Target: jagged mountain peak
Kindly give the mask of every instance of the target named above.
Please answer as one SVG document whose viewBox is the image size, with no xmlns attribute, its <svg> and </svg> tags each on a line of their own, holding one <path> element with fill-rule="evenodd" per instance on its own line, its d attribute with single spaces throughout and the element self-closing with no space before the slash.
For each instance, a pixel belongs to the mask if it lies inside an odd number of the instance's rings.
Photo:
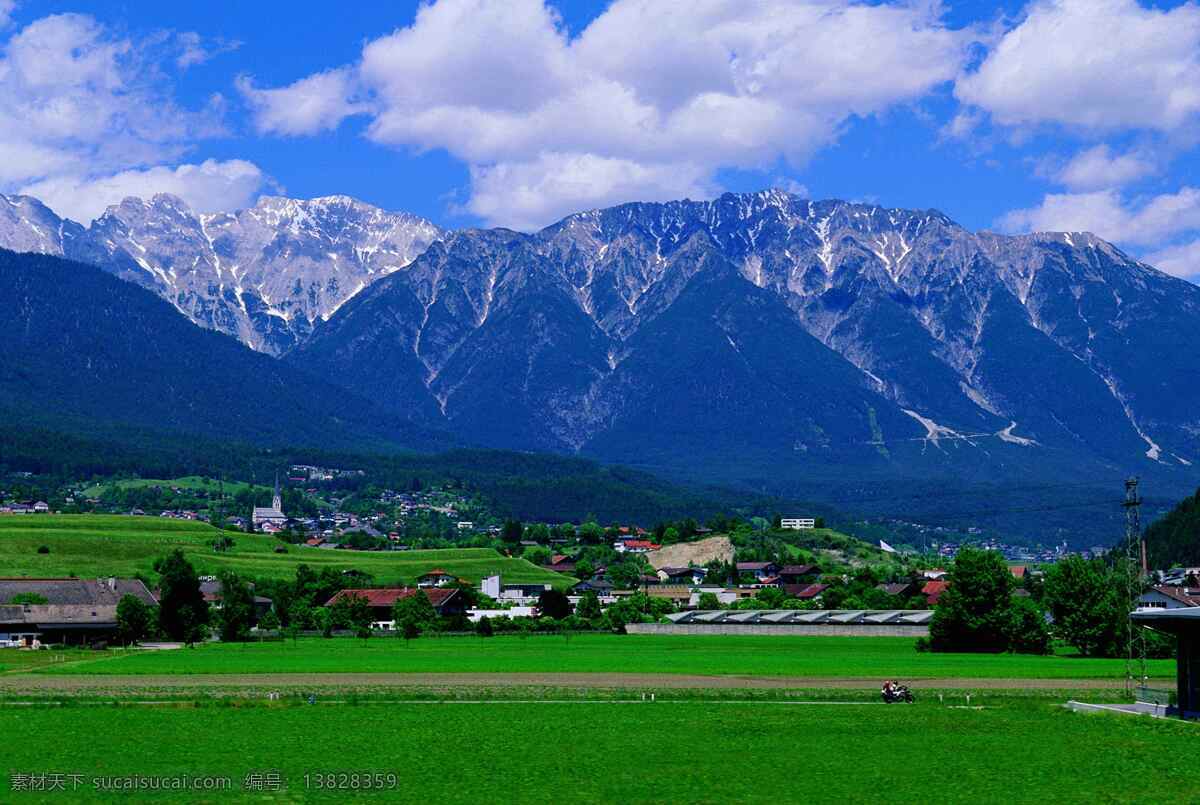
<svg viewBox="0 0 1200 805">
<path fill-rule="evenodd" d="M 389 212 L 346 196 L 298 199 L 264 195 L 252 208 L 227 212 L 198 214 L 180 197 L 162 192 L 149 198 L 129 197 L 110 207 L 86 229 L 62 220 L 39 203 L 11 201 L 0 208 L 0 244 L 14 249 L 63 255 L 102 267 L 119 276 L 152 289 L 199 325 L 232 335 L 255 349 L 279 355 L 307 336 L 315 322 L 325 319 L 375 279 L 404 267 L 445 233 L 430 222 L 410 214 Z"/>
</svg>

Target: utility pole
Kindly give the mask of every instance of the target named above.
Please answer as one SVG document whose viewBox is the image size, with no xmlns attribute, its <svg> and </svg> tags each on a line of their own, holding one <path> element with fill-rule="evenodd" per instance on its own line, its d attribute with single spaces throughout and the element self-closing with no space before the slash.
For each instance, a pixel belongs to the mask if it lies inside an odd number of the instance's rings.
<svg viewBox="0 0 1200 805">
<path fill-rule="evenodd" d="M 1130 609 L 1136 609 L 1143 590 L 1146 567 L 1145 547 L 1140 524 L 1140 507 L 1142 500 L 1138 493 L 1139 478 L 1133 477 L 1125 481 L 1125 499 L 1123 505 L 1126 514 L 1125 555 L 1128 600 Z M 1135 627 L 1131 618 L 1127 618 L 1126 692 L 1132 694 L 1135 687 L 1145 684 L 1146 677 L 1145 658 L 1145 642 L 1141 627 Z M 1137 675 L 1135 684 L 1135 660 L 1137 664 Z"/>
</svg>

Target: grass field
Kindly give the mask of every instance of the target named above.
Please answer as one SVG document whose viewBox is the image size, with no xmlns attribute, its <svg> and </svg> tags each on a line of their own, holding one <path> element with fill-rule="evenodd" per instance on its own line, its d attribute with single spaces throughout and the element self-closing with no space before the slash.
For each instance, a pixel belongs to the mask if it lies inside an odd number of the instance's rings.
<svg viewBox="0 0 1200 805">
<path fill-rule="evenodd" d="M 263 801 L 613 802 L 926 802 L 1160 802 L 1194 790 L 1200 728 L 1171 721 L 1069 712 L 1046 702 L 1018 700 L 983 710 L 943 708 L 932 702 L 910 706 L 714 702 L 604 703 L 486 703 L 242 706 L 0 708 L 0 733 L 21 738 L 6 743 L 0 771 L 0 800 L 11 803 L 134 800 L 194 802 Z M 226 793 L 177 792 L 153 797 L 95 791 L 94 779 L 124 775 L 209 776 L 229 778 Z M 395 787 L 379 792 L 318 789 L 309 775 L 332 772 L 394 774 Z M 80 774 L 80 787 L 63 794 L 27 794 L 11 791 L 14 774 L 48 773 Z M 248 775 L 276 771 L 287 789 L 271 796 L 244 790 Z"/>
<path fill-rule="evenodd" d="M 236 481 L 226 481 L 222 484 L 215 479 L 198 476 L 185 476 L 180 478 L 170 479 L 126 479 L 95 484 L 83 489 L 82 494 L 86 497 L 96 497 L 109 487 L 116 487 L 122 489 L 136 489 L 157 486 L 165 488 L 178 488 L 183 490 L 216 492 L 222 488 L 226 495 L 234 495 L 253 486 L 249 483 Z M 272 487 L 259 484 L 252 487 L 259 490 L 268 490 Z"/>
<path fill-rule="evenodd" d="M 137 572 L 151 574 L 155 559 L 175 548 L 181 548 L 201 573 L 212 574 L 227 568 L 255 578 L 291 578 L 301 562 L 318 570 L 324 567 L 361 570 L 371 574 L 378 583 L 414 582 L 418 576 L 436 567 L 473 582 L 498 572 L 507 583 L 547 582 L 563 588 L 575 580 L 537 567 L 522 559 L 504 557 L 490 549 L 461 549 L 430 551 L 376 552 L 325 550 L 289 545 L 285 554 L 273 553 L 282 543 L 271 536 L 233 533 L 235 548 L 216 554 L 209 545 L 221 532 L 204 523 L 160 518 L 107 515 L 0 516 L 0 576 L 53 577 L 71 575 L 82 577 L 129 576 Z M 40 555 L 36 549 L 45 544 L 50 553 Z"/>
<path fill-rule="evenodd" d="M 588 633 L 566 638 L 552 636 L 475 638 L 471 637 L 422 638 L 408 642 L 390 636 L 367 640 L 306 638 L 296 641 L 236 644 L 208 644 L 197 648 L 162 652 L 147 651 L 44 668 L 44 673 L 120 675 L 298 673 L 648 673 L 720 675 L 899 678 L 909 680 L 940 677 L 1058 679 L 1119 679 L 1124 673 L 1124 661 L 1063 656 L 993 655 L 917 653 L 911 638 L 609 635 Z M 1148 664 L 1151 677 L 1166 679 L 1175 675 L 1175 660 L 1156 660 Z"/>
</svg>

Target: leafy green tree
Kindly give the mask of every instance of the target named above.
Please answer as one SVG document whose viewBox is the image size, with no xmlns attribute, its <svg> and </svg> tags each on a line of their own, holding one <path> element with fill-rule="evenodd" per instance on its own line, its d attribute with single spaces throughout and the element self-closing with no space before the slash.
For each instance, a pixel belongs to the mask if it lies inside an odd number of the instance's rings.
<svg viewBox="0 0 1200 805">
<path fill-rule="evenodd" d="M 280 619 L 273 609 L 266 612 L 259 620 L 258 625 L 259 629 L 266 631 L 277 631 L 281 628 Z"/>
<path fill-rule="evenodd" d="M 160 575 L 159 624 L 164 634 L 171 639 L 192 644 L 201 637 L 203 628 L 209 623 L 209 607 L 202 594 L 198 575 L 179 548 L 155 562 L 155 571 Z"/>
<path fill-rule="evenodd" d="M 475 625 L 475 631 L 478 636 L 483 637 L 492 637 L 494 632 L 492 624 L 489 618 L 483 615 Z"/>
<path fill-rule="evenodd" d="M 562 592 L 553 588 L 543 591 L 539 597 L 538 607 L 541 616 L 560 620 L 570 615 L 572 610 L 571 605 L 566 595 Z"/>
<path fill-rule="evenodd" d="M 437 622 L 437 614 L 428 597 L 422 590 L 413 594 L 397 600 L 393 608 L 393 617 L 398 634 L 407 640 L 415 637 L 434 628 Z"/>
<path fill-rule="evenodd" d="M 130 644 L 136 643 L 149 636 L 155 616 L 154 607 L 133 594 L 124 594 L 117 604 L 116 614 L 118 634 L 123 643 Z"/>
<path fill-rule="evenodd" d="M 604 540 L 604 530 L 598 523 L 589 520 L 581 525 L 579 531 L 579 537 L 580 541 L 587 545 L 600 545 Z"/>
<path fill-rule="evenodd" d="M 934 651 L 1001 652 L 1008 648 L 1008 638 L 1011 628 L 1011 593 L 1013 582 L 1011 574 L 999 553 L 964 546 L 958 553 L 947 576 L 949 587 L 941 596 L 935 609 L 930 628 L 930 644 Z"/>
<path fill-rule="evenodd" d="M 549 564 L 552 557 L 551 551 L 547 547 L 538 546 L 527 548 L 522 554 L 522 558 L 531 563 L 537 565 L 544 565 Z"/>
<path fill-rule="evenodd" d="M 1028 596 L 1013 596 L 1011 600 L 1010 616 L 1007 637 L 1009 651 L 1017 653 L 1042 655 L 1050 653 L 1051 645 L 1051 636 L 1044 612 L 1040 606 Z"/>
<path fill-rule="evenodd" d="M 1087 560 L 1077 555 L 1072 555 L 1048 569 L 1044 583 L 1043 600 L 1054 618 L 1054 630 L 1064 641 L 1073 646 L 1084 656 L 1114 657 L 1126 654 L 1127 632 L 1126 620 L 1132 607 L 1121 575 L 1098 559 Z"/>
<path fill-rule="evenodd" d="M 314 611 L 307 601 L 300 599 L 293 601 L 287 612 L 287 619 L 289 627 L 293 627 L 299 630 L 306 630 L 315 628 L 314 621 Z"/>
<path fill-rule="evenodd" d="M 254 605 L 253 596 L 247 584 L 233 571 L 225 571 L 220 574 L 221 590 L 221 605 L 217 617 L 222 642 L 234 642 L 247 640 L 254 617 Z"/>
<path fill-rule="evenodd" d="M 322 637 L 327 638 L 331 638 L 335 626 L 330 608 L 322 607 L 313 611 L 313 623 L 314 627 L 321 632 Z"/>
<path fill-rule="evenodd" d="M 575 615 L 581 619 L 590 621 L 597 620 L 602 617 L 602 612 L 600 602 L 597 594 L 593 591 L 588 591 L 581 597 L 576 609 Z"/>
<path fill-rule="evenodd" d="M 336 627 L 354 630 L 357 636 L 365 638 L 370 636 L 370 628 L 373 621 L 373 614 L 368 601 L 364 596 L 353 594 L 340 597 L 331 609 L 331 617 Z"/>
<path fill-rule="evenodd" d="M 719 610 L 723 608 L 716 594 L 711 592 L 703 592 L 699 597 L 697 603 L 697 609 L 702 610 Z"/>
<path fill-rule="evenodd" d="M 574 576 L 583 580 L 591 579 L 595 573 L 595 567 L 592 562 L 587 559 L 581 559 L 576 562 Z"/>
<path fill-rule="evenodd" d="M 632 589 L 639 586 L 644 567 L 637 561 L 631 558 L 622 561 L 609 567 L 608 574 L 614 585 L 620 589 Z"/>
</svg>

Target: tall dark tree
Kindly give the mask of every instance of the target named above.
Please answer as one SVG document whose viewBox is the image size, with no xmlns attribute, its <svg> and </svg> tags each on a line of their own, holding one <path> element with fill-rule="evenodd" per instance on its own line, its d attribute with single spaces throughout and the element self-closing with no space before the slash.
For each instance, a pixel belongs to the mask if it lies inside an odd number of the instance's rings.
<svg viewBox="0 0 1200 805">
<path fill-rule="evenodd" d="M 560 591 L 552 588 L 543 591 L 539 597 L 538 607 L 541 616 L 560 620 L 569 616 L 573 610 L 566 595 Z"/>
<path fill-rule="evenodd" d="M 501 534 L 502 541 L 511 545 L 516 545 L 521 541 L 524 529 L 520 521 L 513 519 L 509 519 L 504 522 Z"/>
<path fill-rule="evenodd" d="M 155 615 L 153 607 L 138 597 L 127 593 L 119 600 L 116 611 L 117 624 L 119 636 L 123 643 L 130 644 L 135 643 L 147 637 L 150 633 Z"/>
<path fill-rule="evenodd" d="M 217 616 L 221 639 L 225 642 L 233 642 L 244 641 L 249 635 L 249 631 L 254 621 L 254 597 L 249 587 L 234 571 L 225 571 L 220 575 L 221 589 L 221 606 Z"/>
<path fill-rule="evenodd" d="M 155 570 L 160 576 L 159 625 L 165 635 L 171 639 L 191 644 L 200 638 L 203 628 L 209 623 L 209 608 L 201 591 L 199 577 L 180 549 L 176 549 L 156 562 Z"/>
<path fill-rule="evenodd" d="M 947 576 L 949 587 L 941 596 L 935 610 L 930 629 L 930 646 L 937 651 L 1000 652 L 1008 649 L 1011 626 L 1011 596 L 1013 581 L 1011 573 L 998 552 L 966 547 L 960 550 Z"/>
</svg>

